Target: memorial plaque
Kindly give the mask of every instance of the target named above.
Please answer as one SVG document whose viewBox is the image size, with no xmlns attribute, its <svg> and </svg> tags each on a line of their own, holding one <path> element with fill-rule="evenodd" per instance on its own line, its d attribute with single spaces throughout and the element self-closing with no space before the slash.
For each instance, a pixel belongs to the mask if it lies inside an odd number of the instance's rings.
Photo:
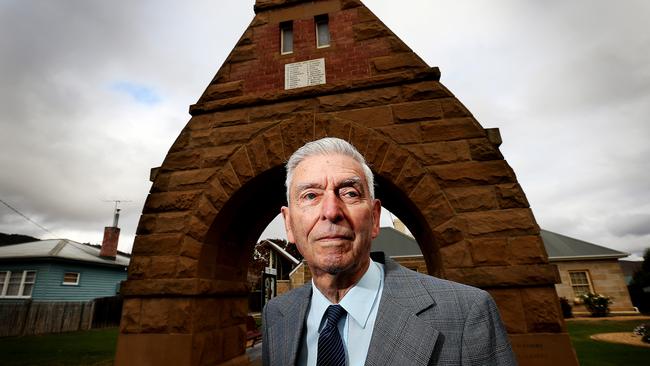
<svg viewBox="0 0 650 366">
<path fill-rule="evenodd" d="M 534 334 L 509 335 L 513 349 L 517 357 L 519 365 L 524 366 L 546 366 L 550 365 L 559 366 L 578 366 L 577 359 L 571 345 L 569 336 L 565 333 L 554 334 L 552 333 L 540 333 Z"/>
<path fill-rule="evenodd" d="M 294 63 L 285 65 L 285 90 L 317 85 L 326 83 L 325 58 L 318 59 Z"/>
</svg>

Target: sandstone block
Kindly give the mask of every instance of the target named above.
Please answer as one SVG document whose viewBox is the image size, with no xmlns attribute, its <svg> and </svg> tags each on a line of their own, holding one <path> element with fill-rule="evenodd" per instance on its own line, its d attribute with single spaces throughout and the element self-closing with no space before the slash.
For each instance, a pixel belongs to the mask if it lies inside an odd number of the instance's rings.
<svg viewBox="0 0 650 366">
<path fill-rule="evenodd" d="M 469 249 L 465 242 L 459 242 L 452 245 L 447 246 L 440 249 L 440 254 L 442 258 L 442 264 L 445 269 L 450 268 L 472 267 L 473 264 Z"/>
<path fill-rule="evenodd" d="M 217 173 L 219 181 L 227 197 L 231 197 L 241 186 L 238 178 L 231 164 L 228 164 Z"/>
<path fill-rule="evenodd" d="M 454 217 L 454 212 L 452 208 L 449 204 L 446 198 L 442 193 L 438 191 L 428 203 L 423 210 L 422 213 L 430 227 L 436 227 L 446 222 Z"/>
<path fill-rule="evenodd" d="M 445 277 L 450 280 L 463 283 L 480 288 L 518 287 L 524 284 L 531 286 L 544 286 L 553 285 L 558 278 L 557 271 L 555 266 L 547 265 L 524 265 L 520 266 L 485 266 L 470 268 L 454 268 L 445 270 Z"/>
<path fill-rule="evenodd" d="M 193 116 L 188 125 L 189 129 L 193 131 L 223 127 L 240 125 L 248 123 L 248 109 L 234 109 L 232 110 L 220 111 L 201 115 Z"/>
<path fill-rule="evenodd" d="M 224 351 L 223 355 L 224 359 L 230 359 L 245 353 L 245 349 L 246 329 L 244 324 L 240 325 L 233 326 L 221 330 L 223 337 L 223 347 Z"/>
<path fill-rule="evenodd" d="M 353 32 L 355 41 L 362 41 L 382 37 L 390 36 L 391 34 L 390 30 L 378 21 L 369 21 L 367 22 L 360 23 L 353 25 Z"/>
<path fill-rule="evenodd" d="M 527 209 L 510 209 L 506 210 L 483 212 L 473 212 L 461 214 L 466 221 L 468 229 L 467 233 L 474 236 L 494 236 L 532 234 L 538 233 L 539 229 L 535 222 L 531 211 Z"/>
<path fill-rule="evenodd" d="M 357 10 L 357 22 L 360 23 L 368 22 L 373 21 L 377 21 L 377 18 L 368 8 L 364 7 Z"/>
<path fill-rule="evenodd" d="M 503 156 L 497 147 L 490 143 L 487 138 L 481 138 L 479 139 L 474 139 L 468 140 L 469 147 L 471 152 L 472 159 L 478 161 L 499 160 L 503 159 Z"/>
<path fill-rule="evenodd" d="M 358 7 L 362 5 L 361 1 L 357 0 L 341 0 L 341 9 L 344 10 L 353 8 Z"/>
<path fill-rule="evenodd" d="M 245 143 L 249 141 L 253 136 L 267 129 L 275 124 L 275 122 L 265 122 L 263 123 L 253 123 L 245 125 L 225 127 L 213 129 L 210 136 L 211 143 L 215 146 L 220 146 Z"/>
<path fill-rule="evenodd" d="M 177 262 L 176 271 L 173 277 L 178 278 L 194 278 L 198 276 L 198 261 L 195 259 L 184 257 L 179 257 Z"/>
<path fill-rule="evenodd" d="M 205 192 L 206 197 L 209 199 L 213 206 L 219 212 L 228 199 L 229 198 L 221 184 L 218 176 L 215 176 L 211 181 L 209 187 Z"/>
<path fill-rule="evenodd" d="M 458 187 L 488 185 L 516 182 L 516 179 L 511 169 L 505 161 L 493 161 L 489 162 L 471 162 L 457 163 L 439 166 L 433 166 L 430 169 L 440 185 L 444 187 Z"/>
<path fill-rule="evenodd" d="M 464 240 L 464 232 L 467 230 L 466 227 L 467 226 L 465 221 L 457 217 L 453 217 L 453 218 L 435 227 L 433 231 L 434 239 L 440 247 L 442 247 L 456 243 Z"/>
<path fill-rule="evenodd" d="M 278 166 L 283 164 L 285 160 L 285 153 L 284 151 L 282 135 L 280 127 L 275 127 L 262 134 L 263 138 L 267 152 L 267 157 L 270 167 Z"/>
<path fill-rule="evenodd" d="M 330 95 L 322 96 L 317 98 L 320 105 L 320 112 L 337 112 L 349 109 L 356 109 L 380 106 L 384 106 L 391 103 L 399 102 L 401 97 L 400 91 L 399 87 L 388 87 L 384 88 L 352 92 Z"/>
<path fill-rule="evenodd" d="M 356 147 L 359 152 L 365 152 L 368 145 L 369 138 L 371 133 L 369 129 L 353 124 L 352 123 L 350 133 L 350 143 Z"/>
<path fill-rule="evenodd" d="M 198 259 L 200 258 L 203 245 L 202 243 L 191 238 L 192 237 L 184 236 L 183 239 L 180 251 L 181 256 L 190 258 L 194 259 Z"/>
<path fill-rule="evenodd" d="M 341 118 L 349 120 L 367 127 L 379 127 L 393 124 L 393 118 L 391 106 L 380 106 L 378 107 L 374 107 L 350 110 L 334 113 L 335 116 Z"/>
<path fill-rule="evenodd" d="M 255 107 L 250 110 L 250 122 L 275 122 L 288 119 L 298 114 L 311 113 L 315 110 L 314 100 L 303 100 L 301 101 L 297 101 L 278 103 L 270 105 Z"/>
<path fill-rule="evenodd" d="M 410 124 L 406 125 L 397 125 L 381 127 L 375 129 L 380 133 L 390 138 L 394 141 L 400 144 L 416 144 L 422 141 L 421 132 L 420 128 L 418 124 Z"/>
<path fill-rule="evenodd" d="M 173 213 L 150 214 L 142 214 L 136 234 L 141 235 L 157 233 L 163 233 L 184 232 L 186 226 L 189 221 L 190 215 L 186 212 L 171 212 Z"/>
<path fill-rule="evenodd" d="M 282 129 L 283 145 L 289 155 L 302 146 L 307 142 L 313 140 L 314 132 L 314 121 L 312 115 L 299 118 L 295 117 L 288 121 L 282 124 Z"/>
<path fill-rule="evenodd" d="M 189 190 L 203 188 L 207 186 L 211 178 L 214 174 L 216 170 L 212 168 L 206 169 L 197 169 L 173 172 L 167 177 L 168 182 L 166 190 L 173 191 Z"/>
<path fill-rule="evenodd" d="M 481 239 L 472 239 L 468 240 L 474 262 L 477 266 L 504 266 L 508 265 L 508 243 L 507 238 L 483 238 Z"/>
<path fill-rule="evenodd" d="M 215 168 L 224 166 L 232 155 L 237 149 L 240 145 L 228 145 L 226 146 L 218 146 L 201 149 L 201 160 L 200 158 L 202 168 Z"/>
<path fill-rule="evenodd" d="M 558 333 L 564 331 L 564 325 L 562 319 L 559 300 L 553 286 L 548 286 L 544 288 L 528 288 L 522 290 L 522 298 L 526 311 L 526 317 L 527 331 L 531 333 Z"/>
<path fill-rule="evenodd" d="M 471 117 L 471 113 L 455 98 L 448 98 L 440 100 L 444 118 L 452 119 L 451 118 Z"/>
<path fill-rule="evenodd" d="M 373 169 L 378 169 L 382 164 L 388 150 L 390 143 L 378 135 L 374 134 L 370 136 L 365 154 L 364 155 L 369 166 Z"/>
<path fill-rule="evenodd" d="M 197 169 L 201 168 L 200 163 L 201 160 L 200 151 L 196 150 L 186 150 L 167 154 L 166 158 L 161 167 L 161 172 L 177 170 Z"/>
<path fill-rule="evenodd" d="M 233 63 L 237 63 L 252 60 L 257 59 L 257 50 L 255 45 L 244 45 L 242 46 L 238 46 L 233 50 L 228 58 L 227 62 Z"/>
<path fill-rule="evenodd" d="M 402 92 L 404 99 L 411 101 L 419 100 L 443 98 L 453 96 L 439 81 L 426 81 L 417 83 L 402 85 Z"/>
<path fill-rule="evenodd" d="M 142 256 L 163 255 L 175 255 L 179 253 L 183 239 L 183 234 L 174 233 L 172 234 L 139 235 L 135 238 L 132 251 L 132 255 L 137 256 L 144 255 Z"/>
<path fill-rule="evenodd" d="M 379 74 L 395 72 L 418 68 L 426 68 L 427 66 L 418 56 L 411 52 L 406 52 L 388 56 L 384 56 L 372 59 L 371 62 L 374 74 Z"/>
<path fill-rule="evenodd" d="M 243 185 L 255 176 L 254 170 L 253 169 L 245 147 L 243 147 L 238 150 L 233 155 L 230 159 L 233 169 L 237 176 L 239 182 Z"/>
<path fill-rule="evenodd" d="M 516 183 L 507 184 L 497 185 L 496 188 L 497 196 L 500 208 L 526 208 L 530 207 L 526 197 L 520 185 Z"/>
<path fill-rule="evenodd" d="M 183 191 L 181 192 L 153 193 L 148 196 L 144 206 L 143 213 L 169 212 L 174 211 L 183 211 L 192 209 L 195 205 L 202 191 Z"/>
<path fill-rule="evenodd" d="M 459 119 L 449 119 L 434 121 L 421 122 L 421 126 L 423 142 L 450 141 L 455 140 L 475 138 L 484 136 L 484 132 L 480 126 L 471 118 L 461 118 Z"/>
<path fill-rule="evenodd" d="M 331 116 L 323 115 L 318 115 L 314 124 L 314 139 L 317 139 L 325 137 L 337 137 L 348 141 L 350 137 L 351 126 L 352 124 L 347 120 Z M 298 146 L 297 145 L 293 151 L 297 150 Z"/>
<path fill-rule="evenodd" d="M 438 100 L 426 100 L 424 101 L 418 101 L 392 105 L 393 112 L 396 122 L 401 123 L 428 120 L 442 119 L 443 115 L 441 104 Z"/>
<path fill-rule="evenodd" d="M 199 198 L 196 207 L 194 211 L 195 215 L 200 221 L 209 226 L 212 224 L 217 215 L 217 210 L 212 204 L 208 197 L 204 195 Z"/>
<path fill-rule="evenodd" d="M 428 166 L 446 164 L 458 162 L 469 161 L 471 158 L 469 148 L 466 141 L 453 141 L 449 142 L 438 142 L 415 145 L 406 147 L 421 163 Z M 405 126 L 401 125 L 398 127 L 401 128 Z"/>
<path fill-rule="evenodd" d="M 220 332 L 214 331 L 206 331 L 194 335 L 192 347 L 192 354 L 194 359 L 198 360 L 197 365 L 216 365 L 224 360 L 223 353 L 223 336 Z"/>
<path fill-rule="evenodd" d="M 422 210 L 431 202 L 441 194 L 439 187 L 433 178 L 429 175 L 425 175 L 418 183 L 414 189 L 410 192 L 409 197 L 416 206 Z"/>
<path fill-rule="evenodd" d="M 408 196 L 421 180 L 425 176 L 426 172 L 415 159 L 410 155 L 397 179 L 396 185 L 402 189 L 404 193 Z"/>
<path fill-rule="evenodd" d="M 405 150 L 396 146 L 397 145 L 391 145 L 388 150 L 385 158 L 382 164 L 377 171 L 380 175 L 392 181 L 396 181 L 404 167 L 404 165 L 409 157 L 409 153 Z M 405 194 L 409 194 L 406 191 Z"/>
<path fill-rule="evenodd" d="M 128 269 L 128 280 L 135 280 L 147 278 L 146 277 L 149 270 L 151 261 L 151 257 L 148 256 L 134 255 L 131 259 Z"/>
<path fill-rule="evenodd" d="M 139 333 L 141 328 L 140 324 L 142 301 L 143 300 L 135 298 L 136 299 L 124 299 L 123 302 L 121 319 L 120 326 L 120 333 Z"/>
<path fill-rule="evenodd" d="M 402 41 L 398 38 L 394 36 L 386 36 L 385 41 L 388 45 L 388 49 L 393 53 L 409 53 L 413 51 Z"/>
<path fill-rule="evenodd" d="M 494 188 L 492 186 L 474 187 L 450 188 L 444 190 L 447 197 L 453 208 L 458 212 L 467 212 L 492 210 L 497 208 L 497 201 Z"/>
<path fill-rule="evenodd" d="M 150 265 L 146 274 L 145 277 L 149 279 L 157 279 L 174 278 L 175 276 L 178 258 L 177 256 L 153 256 L 149 258 L 151 259 Z"/>
<path fill-rule="evenodd" d="M 516 289 L 490 289 L 489 292 L 495 301 L 504 324 L 508 333 L 511 334 L 515 334 L 526 333 L 526 322 L 524 305 L 521 298 L 520 290 Z"/>
<path fill-rule="evenodd" d="M 266 153 L 266 149 L 264 145 L 264 140 L 262 136 L 258 136 L 245 146 L 252 165 L 253 170 L 256 175 L 261 173 L 269 169 L 268 161 Z"/>
<path fill-rule="evenodd" d="M 172 146 L 169 151 L 170 152 L 176 152 L 185 150 L 189 148 L 190 138 L 190 132 L 186 129 L 184 129 L 179 135 L 174 142 Z"/>
<path fill-rule="evenodd" d="M 208 231 L 209 227 L 198 218 L 194 216 L 192 216 L 189 221 L 187 228 L 187 234 L 195 239 L 199 241 L 203 241 Z"/>
<path fill-rule="evenodd" d="M 166 333 L 168 324 L 168 319 L 170 300 L 166 299 L 142 299 L 141 326 L 141 333 Z"/>
<path fill-rule="evenodd" d="M 546 252 L 541 237 L 537 235 L 531 236 L 519 236 L 510 238 L 510 253 L 509 260 L 511 264 L 542 264 L 548 261 Z"/>
<path fill-rule="evenodd" d="M 210 84 L 201 99 L 208 100 L 213 100 L 230 98 L 243 95 L 243 81 L 240 80 L 238 81 L 223 83 Z"/>
<path fill-rule="evenodd" d="M 176 334 L 184 334 L 191 333 L 192 329 L 191 314 L 192 311 L 191 300 L 186 298 L 179 298 L 175 299 L 170 299 L 170 302 L 168 306 L 168 319 L 169 323 L 168 328 L 168 332 Z"/>
</svg>

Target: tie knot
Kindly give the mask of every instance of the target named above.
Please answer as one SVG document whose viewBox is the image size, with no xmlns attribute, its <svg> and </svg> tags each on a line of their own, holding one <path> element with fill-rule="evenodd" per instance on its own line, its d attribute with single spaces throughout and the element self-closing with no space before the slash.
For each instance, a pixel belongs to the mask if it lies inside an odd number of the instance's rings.
<svg viewBox="0 0 650 366">
<path fill-rule="evenodd" d="M 327 309 L 325 315 L 327 322 L 326 326 L 336 326 L 341 318 L 346 312 L 344 308 L 340 305 L 336 304 L 338 305 L 330 305 Z"/>
</svg>

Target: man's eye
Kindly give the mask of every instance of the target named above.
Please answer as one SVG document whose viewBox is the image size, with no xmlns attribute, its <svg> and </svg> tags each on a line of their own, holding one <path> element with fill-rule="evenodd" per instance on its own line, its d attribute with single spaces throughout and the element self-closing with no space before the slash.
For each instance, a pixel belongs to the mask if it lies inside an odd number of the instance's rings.
<svg viewBox="0 0 650 366">
<path fill-rule="evenodd" d="M 317 197 L 315 193 L 306 193 L 303 197 L 304 199 L 311 200 L 315 199 Z"/>
<path fill-rule="evenodd" d="M 346 197 L 351 198 L 355 198 L 359 197 L 359 196 L 358 192 L 351 190 L 352 191 L 347 191 L 343 193 L 343 196 Z"/>
</svg>

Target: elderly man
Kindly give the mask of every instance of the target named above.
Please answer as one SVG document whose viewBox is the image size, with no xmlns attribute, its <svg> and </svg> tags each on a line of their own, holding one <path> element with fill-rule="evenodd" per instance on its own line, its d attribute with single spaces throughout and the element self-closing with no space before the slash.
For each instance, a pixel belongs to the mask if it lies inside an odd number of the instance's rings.
<svg viewBox="0 0 650 366">
<path fill-rule="evenodd" d="M 296 244 L 308 264 L 313 277 L 311 283 L 270 301 L 263 313 L 263 365 L 349 365 L 515 365 L 514 356 L 494 302 L 485 291 L 410 271 L 391 260 L 370 254 L 371 242 L 379 232 L 381 204 L 374 196 L 373 175 L 365 160 L 352 145 L 341 139 L 326 138 L 306 144 L 293 154 L 286 165 L 287 207 L 282 208 L 288 240 Z"/>
</svg>

